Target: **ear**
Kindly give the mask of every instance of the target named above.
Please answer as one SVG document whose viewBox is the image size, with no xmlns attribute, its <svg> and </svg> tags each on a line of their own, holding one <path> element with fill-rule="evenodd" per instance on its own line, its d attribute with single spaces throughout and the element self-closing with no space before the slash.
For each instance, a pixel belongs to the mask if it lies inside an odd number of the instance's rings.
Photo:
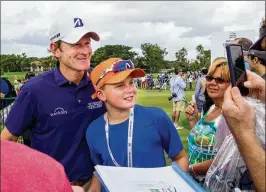
<svg viewBox="0 0 266 192">
<path fill-rule="evenodd" d="M 51 42 L 50 44 L 50 48 L 51 52 L 55 57 L 59 58 L 60 56 L 60 49 L 57 47 L 56 47 L 55 43 Z"/>
<path fill-rule="evenodd" d="M 103 90 L 99 89 L 97 89 L 96 92 L 96 94 L 99 100 L 103 101 L 103 102 L 107 100 L 106 96 Z"/>
<path fill-rule="evenodd" d="M 256 65 L 259 61 L 257 57 L 254 58 L 254 62 Z"/>
</svg>

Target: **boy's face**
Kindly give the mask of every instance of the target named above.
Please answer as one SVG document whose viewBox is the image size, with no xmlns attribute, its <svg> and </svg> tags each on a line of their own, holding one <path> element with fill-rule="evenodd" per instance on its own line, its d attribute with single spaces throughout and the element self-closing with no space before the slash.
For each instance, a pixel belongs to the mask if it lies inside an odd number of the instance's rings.
<svg viewBox="0 0 266 192">
<path fill-rule="evenodd" d="M 136 101 L 136 97 L 137 89 L 135 86 L 133 78 L 130 76 L 123 81 L 119 83 L 113 84 L 108 84 L 104 85 L 103 89 L 97 92 L 97 95 L 100 100 L 106 103 L 106 105 L 109 105 L 115 108 L 122 109 L 128 109 L 133 107 Z"/>
</svg>

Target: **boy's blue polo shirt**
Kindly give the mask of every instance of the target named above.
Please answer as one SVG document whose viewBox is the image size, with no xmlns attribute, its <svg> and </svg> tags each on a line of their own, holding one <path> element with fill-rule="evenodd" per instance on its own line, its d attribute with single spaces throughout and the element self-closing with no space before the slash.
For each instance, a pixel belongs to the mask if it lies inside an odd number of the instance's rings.
<svg viewBox="0 0 266 192">
<path fill-rule="evenodd" d="M 26 129 L 31 129 L 32 135 L 32 148 L 49 155 L 61 163 L 64 167 L 70 181 L 76 181 L 86 179 L 92 176 L 93 170 L 93 165 L 90 156 L 89 149 L 85 137 L 87 126 L 105 112 L 105 107 L 103 103 L 97 99 L 91 99 L 94 89 L 91 82 L 88 78 L 86 72 L 78 86 L 69 82 L 61 73 L 58 67 L 52 70 L 33 78 L 23 86 L 18 97 L 14 102 L 13 106 L 6 120 L 5 125 L 11 133 L 16 136 L 20 136 Z"/>
<path fill-rule="evenodd" d="M 162 109 L 154 107 L 146 107 L 138 105 L 135 105 L 134 112 L 134 123 L 133 136 L 132 151 L 133 167 L 145 168 L 162 167 L 166 166 L 164 151 L 167 153 L 169 158 L 174 158 L 183 148 L 182 143 L 175 127 L 169 117 Z M 115 166 L 108 151 L 105 130 L 105 121 L 103 115 L 89 125 L 86 133 L 86 137 L 94 164 L 110 166 Z M 127 167 L 127 158 L 128 120 L 127 120 L 119 124 L 113 125 L 109 125 L 109 136 L 110 148 L 115 159 L 120 166 Z"/>
</svg>

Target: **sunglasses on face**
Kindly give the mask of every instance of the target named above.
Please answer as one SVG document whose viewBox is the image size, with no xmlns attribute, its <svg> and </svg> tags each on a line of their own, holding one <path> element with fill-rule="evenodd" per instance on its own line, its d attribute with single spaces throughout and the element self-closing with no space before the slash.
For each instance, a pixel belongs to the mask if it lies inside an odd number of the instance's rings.
<svg viewBox="0 0 266 192">
<path fill-rule="evenodd" d="M 96 87 L 97 86 L 101 79 L 109 72 L 115 72 L 115 73 L 117 72 L 124 71 L 128 69 L 133 69 L 135 68 L 133 62 L 130 60 L 119 60 L 117 61 L 110 66 L 105 70 L 104 70 L 99 78 L 96 83 Z"/>
<path fill-rule="evenodd" d="M 225 82 L 229 82 L 224 79 L 219 77 L 217 77 L 215 78 L 211 76 L 206 76 L 206 80 L 209 82 L 210 82 L 214 79 L 217 84 L 221 84 Z"/>
</svg>

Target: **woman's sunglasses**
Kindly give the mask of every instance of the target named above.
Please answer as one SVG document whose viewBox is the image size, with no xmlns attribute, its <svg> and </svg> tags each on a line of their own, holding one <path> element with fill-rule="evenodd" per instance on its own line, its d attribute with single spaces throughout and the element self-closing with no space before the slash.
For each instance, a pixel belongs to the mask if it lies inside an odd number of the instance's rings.
<svg viewBox="0 0 266 192">
<path fill-rule="evenodd" d="M 227 82 L 229 82 L 224 79 L 219 77 L 217 77 L 215 78 L 211 76 L 206 76 L 206 80 L 209 82 L 210 82 L 214 79 L 217 84 L 221 84 Z"/>
</svg>

